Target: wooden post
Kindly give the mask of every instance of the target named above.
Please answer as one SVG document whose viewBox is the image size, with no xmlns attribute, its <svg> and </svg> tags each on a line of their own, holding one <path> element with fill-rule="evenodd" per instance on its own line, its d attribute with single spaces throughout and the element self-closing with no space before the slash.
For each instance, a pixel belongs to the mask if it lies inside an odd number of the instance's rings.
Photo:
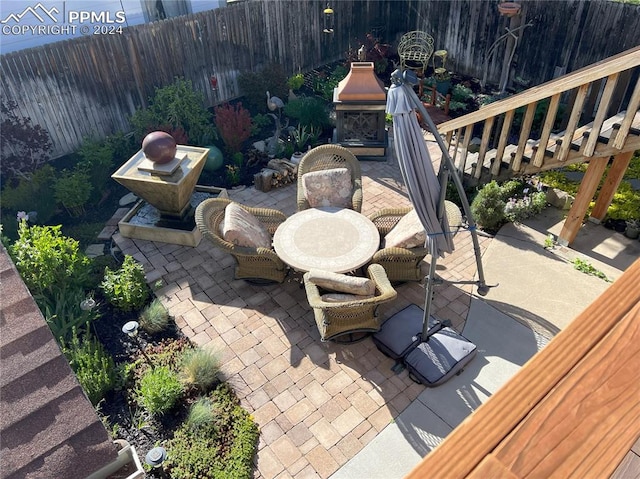
<svg viewBox="0 0 640 479">
<path fill-rule="evenodd" d="M 608 162 L 608 157 L 599 157 L 590 160 L 585 174 L 580 185 L 575 199 L 566 219 L 558 239 L 558 243 L 565 246 L 571 244 L 577 235 L 590 202 L 593 197 Z"/>
<path fill-rule="evenodd" d="M 608 173 L 604 183 L 600 191 L 590 218 L 598 223 L 603 220 L 612 201 L 614 195 L 623 178 L 634 152 L 630 151 L 618 154 L 614 158 L 613 163 Z"/>
</svg>

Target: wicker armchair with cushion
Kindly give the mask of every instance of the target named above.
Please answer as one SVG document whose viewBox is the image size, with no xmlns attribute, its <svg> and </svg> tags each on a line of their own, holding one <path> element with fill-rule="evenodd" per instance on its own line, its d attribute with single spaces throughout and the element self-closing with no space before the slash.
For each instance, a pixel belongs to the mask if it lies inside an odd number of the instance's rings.
<svg viewBox="0 0 640 479">
<path fill-rule="evenodd" d="M 298 166 L 297 201 L 297 212 L 314 207 L 328 206 L 345 207 L 360 212 L 362 207 L 362 184 L 360 163 L 356 157 L 347 149 L 339 145 L 329 144 L 319 146 L 309 151 L 303 158 Z M 305 174 L 312 174 L 305 178 Z"/>
<path fill-rule="evenodd" d="M 424 246 L 425 234 L 421 226 L 419 228 L 421 234 L 411 240 L 407 246 L 387 246 L 385 242 L 389 234 L 403 218 L 408 219 L 408 215 L 413 212 L 413 207 L 405 207 L 401 208 L 385 208 L 374 213 L 368 217 L 376 226 L 380 235 L 382 248 L 374 254 L 370 264 L 378 264 L 383 266 L 389 279 L 393 283 L 412 281 L 421 281 L 424 275 L 421 270 L 421 262 L 429 252 Z M 445 200 L 445 210 L 449 223 L 450 230 L 455 230 L 462 225 L 462 218 L 460 210 L 456 204 Z"/>
<path fill-rule="evenodd" d="M 215 198 L 205 200 L 196 207 L 195 220 L 198 227 L 204 236 L 216 246 L 232 255 L 236 261 L 235 278 L 258 283 L 276 282 L 280 283 L 284 281 L 288 271 L 288 267 L 276 254 L 271 245 L 273 235 L 278 226 L 287 219 L 285 214 L 275 209 L 257 208 L 241 205 L 225 198 Z M 238 223 L 241 228 L 233 228 L 229 223 L 229 217 L 225 223 L 225 212 L 243 217 Z M 257 238 L 257 242 L 252 238 L 247 239 L 245 234 L 251 230 Z"/>
<path fill-rule="evenodd" d="M 397 298 L 397 293 L 389 281 L 383 267 L 379 265 L 370 265 L 367 270 L 368 278 L 361 278 L 345 275 L 320 271 L 310 271 L 304 274 L 304 282 L 308 300 L 314 312 L 315 319 L 322 341 L 335 340 L 339 342 L 351 342 L 365 337 L 369 334 L 378 331 L 382 322 L 378 317 L 377 310 L 379 305 Z M 344 287 L 343 283 L 349 287 Z"/>
</svg>

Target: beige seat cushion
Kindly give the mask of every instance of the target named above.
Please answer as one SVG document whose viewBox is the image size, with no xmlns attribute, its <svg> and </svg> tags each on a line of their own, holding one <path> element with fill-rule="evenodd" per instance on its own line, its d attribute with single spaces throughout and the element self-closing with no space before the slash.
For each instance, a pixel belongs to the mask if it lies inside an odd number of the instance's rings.
<svg viewBox="0 0 640 479">
<path fill-rule="evenodd" d="M 329 293 L 321 295 L 322 301 L 329 303 L 336 303 L 358 301 L 362 301 L 376 297 L 373 295 L 355 295 L 343 293 Z"/>
<path fill-rule="evenodd" d="M 319 287 L 328 290 L 356 295 L 375 295 L 375 282 L 369 278 L 356 277 L 338 273 L 328 272 L 320 270 L 312 270 L 307 273 L 307 279 Z"/>
<path fill-rule="evenodd" d="M 410 249 L 417 247 L 424 247 L 426 239 L 426 233 L 421 223 L 415 210 L 412 210 L 401 218 L 396 225 L 385 237 L 383 241 L 383 247 L 397 247 Z"/>
<path fill-rule="evenodd" d="M 335 207 L 346 208 L 352 206 L 352 191 L 351 176 L 348 168 L 336 168 L 305 173 L 302 177 L 303 192 L 311 207 Z"/>
<path fill-rule="evenodd" d="M 223 229 L 223 239 L 239 246 L 250 247 L 258 247 L 271 248 L 271 238 L 269 233 L 262 223 L 253 215 L 235 203 L 230 203 L 225 209 L 225 213 Z"/>
</svg>

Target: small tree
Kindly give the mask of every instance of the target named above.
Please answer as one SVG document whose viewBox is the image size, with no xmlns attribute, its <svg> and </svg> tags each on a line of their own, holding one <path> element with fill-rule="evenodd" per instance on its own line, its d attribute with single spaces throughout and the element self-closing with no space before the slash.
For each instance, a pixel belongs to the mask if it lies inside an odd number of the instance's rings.
<svg viewBox="0 0 640 479">
<path fill-rule="evenodd" d="M 243 143 L 251 136 L 251 117 L 249 111 L 242 107 L 241 102 L 233 106 L 227 103 L 214 108 L 215 120 L 215 124 L 224 142 L 227 149 L 230 153 L 236 153 L 241 151 Z"/>
</svg>

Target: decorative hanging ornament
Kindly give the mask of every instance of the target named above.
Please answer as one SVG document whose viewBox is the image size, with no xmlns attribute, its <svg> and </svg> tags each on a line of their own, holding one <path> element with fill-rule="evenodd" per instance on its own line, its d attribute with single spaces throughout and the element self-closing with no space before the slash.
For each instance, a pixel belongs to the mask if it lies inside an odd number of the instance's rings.
<svg viewBox="0 0 640 479">
<path fill-rule="evenodd" d="M 324 18 L 324 27 L 323 32 L 329 34 L 334 32 L 334 11 L 330 7 L 328 3 L 327 6 L 323 11 L 324 15 L 323 20 Z"/>
</svg>

